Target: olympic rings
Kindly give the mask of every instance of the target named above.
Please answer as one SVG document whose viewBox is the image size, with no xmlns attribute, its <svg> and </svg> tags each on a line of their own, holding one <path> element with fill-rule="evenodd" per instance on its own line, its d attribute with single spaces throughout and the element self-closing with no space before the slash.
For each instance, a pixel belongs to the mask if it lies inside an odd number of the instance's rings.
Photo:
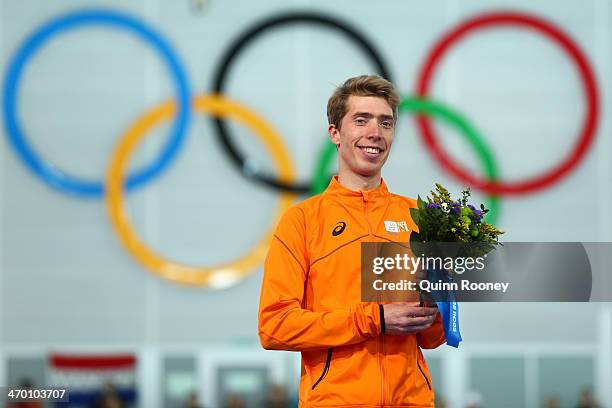
<svg viewBox="0 0 612 408">
<path fill-rule="evenodd" d="M 317 164 L 317 171 L 311 183 L 296 184 L 294 171 L 281 138 L 264 120 L 246 108 L 219 95 L 199 96 L 190 101 L 189 84 L 180 62 L 164 39 L 144 23 L 118 12 L 96 9 L 73 12 L 54 18 L 32 33 L 18 50 L 8 66 L 3 90 L 5 126 L 10 143 L 22 160 L 38 177 L 59 191 L 83 197 L 99 197 L 104 194 L 109 218 L 123 245 L 136 260 L 162 278 L 189 285 L 206 285 L 217 288 L 225 286 L 246 275 L 262 262 L 272 234 L 271 230 L 248 252 L 236 260 L 219 266 L 201 267 L 178 264 L 166 259 L 145 246 L 133 230 L 123 207 L 124 193 L 142 184 L 161 172 L 172 160 L 182 144 L 191 114 L 192 103 L 197 112 L 210 114 L 216 117 L 217 138 L 244 175 L 251 179 L 280 191 L 278 210 L 272 223 L 276 224 L 282 212 L 291 205 L 297 193 L 318 192 L 323 190 L 329 181 L 326 172 L 335 154 L 335 146 L 331 143 L 326 146 Z M 599 112 L 599 98 L 594 75 L 587 59 L 572 39 L 552 24 L 536 17 L 518 13 L 489 13 L 469 19 L 443 36 L 428 56 L 417 80 L 417 96 L 405 99 L 400 103 L 400 109 L 417 113 L 417 123 L 427 147 L 442 166 L 462 181 L 489 194 L 489 217 L 495 217 L 498 209 L 498 196 L 504 194 L 524 194 L 548 187 L 567 175 L 584 158 L 595 136 Z M 109 164 L 104 185 L 100 182 L 85 181 L 66 174 L 40 159 L 28 144 L 17 117 L 18 85 L 27 62 L 51 36 L 86 25 L 101 25 L 122 29 L 153 45 L 172 75 L 176 90 L 176 101 L 167 102 L 145 113 L 128 129 L 119 142 Z M 473 31 L 498 25 L 524 27 L 535 31 L 554 41 L 570 57 L 578 69 L 587 102 L 587 113 L 573 152 L 556 167 L 542 175 L 523 181 L 511 183 L 499 181 L 493 156 L 480 136 L 467 120 L 449 109 L 429 100 L 427 96 L 437 65 L 452 45 Z M 245 31 L 235 40 L 215 71 L 214 91 L 222 93 L 232 62 L 250 41 L 267 30 L 294 23 L 305 23 L 330 27 L 343 33 L 371 58 L 379 74 L 390 80 L 388 69 L 370 42 L 360 33 L 342 21 L 312 12 L 278 14 L 259 22 Z M 483 179 L 477 178 L 452 161 L 442 149 L 434 135 L 429 116 L 434 116 L 456 127 L 477 152 L 486 175 Z M 225 117 L 239 120 L 260 137 L 271 154 L 278 174 L 274 176 L 250 171 L 249 163 L 232 142 L 224 121 Z M 124 179 L 128 157 L 153 126 L 175 117 L 170 137 L 156 161 Z"/>
<path fill-rule="evenodd" d="M 439 118 L 451 125 L 457 128 L 472 146 L 478 155 L 489 180 L 498 180 L 498 172 L 492 152 L 486 145 L 484 140 L 466 118 L 448 108 L 430 100 L 424 100 L 412 97 L 408 97 L 401 100 L 399 107 L 400 112 L 405 111 L 424 114 Z M 337 151 L 335 145 L 329 141 L 320 157 L 321 158 L 317 165 L 313 185 L 316 189 L 313 194 L 321 193 L 326 187 L 329 182 L 329 178 L 326 178 L 327 171 Z M 489 196 L 487 208 L 490 210 L 487 214 L 487 221 L 493 224 L 496 224 L 499 208 L 499 198 L 496 196 Z"/>
<path fill-rule="evenodd" d="M 112 224 L 126 250 L 140 263 L 161 277 L 176 282 L 189 285 L 207 285 L 214 288 L 220 288 L 230 285 L 250 272 L 264 260 L 274 229 L 267 232 L 263 238 L 248 252 L 233 262 L 213 267 L 198 267 L 183 265 L 167 260 L 150 249 L 138 238 L 130 224 L 123 205 L 122 183 L 130 155 L 151 129 L 160 122 L 171 118 L 176 112 L 175 102 L 169 101 L 145 113 L 130 127 L 117 144 L 108 168 L 106 182 L 106 208 Z M 200 95 L 193 100 L 193 109 L 199 113 L 206 113 L 238 120 L 261 138 L 266 148 L 272 153 L 273 162 L 282 181 L 291 182 L 294 177 L 294 170 L 291 164 L 287 150 L 277 132 L 259 116 L 237 103 L 221 97 Z M 280 194 L 278 209 L 272 224 L 272 229 L 278 223 L 281 214 L 290 207 L 297 195 L 284 192 Z"/>
<path fill-rule="evenodd" d="M 21 125 L 17 118 L 18 85 L 27 62 L 42 46 L 50 38 L 65 31 L 88 25 L 101 25 L 121 29 L 135 35 L 152 46 L 162 58 L 170 71 L 176 87 L 176 96 L 179 108 L 177 117 L 171 132 L 171 136 L 164 147 L 161 156 L 154 162 L 129 177 L 126 184 L 129 190 L 139 186 L 161 172 L 171 161 L 182 144 L 190 116 L 189 93 L 189 84 L 180 61 L 164 38 L 144 23 L 130 16 L 114 11 L 93 9 L 73 12 L 52 19 L 30 35 L 18 50 L 9 64 L 4 85 L 4 110 L 5 126 L 9 141 L 26 166 L 37 176 L 50 186 L 60 191 L 83 197 L 101 197 L 103 192 L 102 182 L 88 181 L 66 174 L 51 164 L 42 160 L 28 143 Z"/>
<path fill-rule="evenodd" d="M 388 68 L 381 57 L 366 37 L 348 24 L 338 19 L 317 13 L 309 12 L 291 12 L 266 18 L 247 29 L 232 43 L 228 50 L 223 56 L 215 71 L 213 85 L 214 92 L 223 93 L 228 73 L 233 61 L 245 47 L 259 35 L 271 29 L 296 23 L 304 23 L 325 26 L 339 31 L 344 34 L 356 44 L 366 55 L 372 59 L 378 73 L 386 79 L 391 80 Z M 252 166 L 248 166 L 248 162 L 232 141 L 229 130 L 222 119 L 217 118 L 214 121 L 217 132 L 217 138 L 233 162 L 240 170 L 244 176 L 279 190 L 287 191 L 304 194 L 314 189 L 310 184 L 290 184 L 277 179 L 272 176 L 253 171 Z"/>
<path fill-rule="evenodd" d="M 551 23 L 537 17 L 519 13 L 506 12 L 508 13 L 490 13 L 468 19 L 442 37 L 431 51 L 422 67 L 417 84 L 417 95 L 423 98 L 427 98 L 433 74 L 438 63 L 451 46 L 473 31 L 499 25 L 524 27 L 535 31 L 552 40 L 561 47 L 577 66 L 583 85 L 587 103 L 587 114 L 574 151 L 558 165 L 541 175 L 521 182 L 505 182 L 486 180 L 476 177 L 452 160 L 437 142 L 433 129 L 427 117 L 421 116 L 416 119 L 426 145 L 433 156 L 446 169 L 458 179 L 478 189 L 495 194 L 524 194 L 548 187 L 559 181 L 583 159 L 594 139 L 599 113 L 599 99 L 594 75 L 586 57 L 569 36 Z"/>
</svg>

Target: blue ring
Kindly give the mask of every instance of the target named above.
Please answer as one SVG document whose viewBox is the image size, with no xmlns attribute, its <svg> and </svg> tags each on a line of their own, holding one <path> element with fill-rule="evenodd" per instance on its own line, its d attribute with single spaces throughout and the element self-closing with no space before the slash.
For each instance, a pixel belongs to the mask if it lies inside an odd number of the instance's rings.
<svg viewBox="0 0 612 408">
<path fill-rule="evenodd" d="M 64 31 L 77 27 L 91 24 L 108 26 L 125 30 L 152 45 L 163 59 L 170 71 L 175 82 L 178 105 L 178 113 L 171 130 L 171 136 L 166 143 L 158 159 L 128 177 L 125 187 L 130 190 L 139 186 L 158 174 L 171 162 L 184 140 L 187 126 L 191 115 L 188 80 L 178 58 L 165 40 L 150 27 L 130 16 L 109 10 L 92 9 L 68 13 L 52 19 L 30 35 L 15 54 L 7 70 L 3 92 L 4 100 L 4 122 L 9 141 L 25 164 L 39 177 L 50 186 L 62 192 L 81 197 L 90 197 L 99 198 L 103 196 L 104 187 L 102 182 L 82 180 L 63 172 L 53 165 L 40 159 L 27 142 L 16 115 L 18 94 L 18 85 L 25 65 L 49 38 Z"/>
</svg>

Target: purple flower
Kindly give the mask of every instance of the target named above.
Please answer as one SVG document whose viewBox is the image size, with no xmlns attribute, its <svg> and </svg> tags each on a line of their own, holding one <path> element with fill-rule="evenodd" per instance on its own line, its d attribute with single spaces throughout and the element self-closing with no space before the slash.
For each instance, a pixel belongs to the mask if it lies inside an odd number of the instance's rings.
<svg viewBox="0 0 612 408">
<path fill-rule="evenodd" d="M 461 205 L 459 202 L 453 201 L 455 202 L 451 202 L 450 207 L 451 205 L 450 212 L 450 213 L 456 216 L 459 216 L 461 209 Z"/>
<path fill-rule="evenodd" d="M 442 208 L 440 204 L 436 203 L 428 203 L 426 206 L 427 209 L 433 209 L 431 208 L 440 209 Z"/>
</svg>

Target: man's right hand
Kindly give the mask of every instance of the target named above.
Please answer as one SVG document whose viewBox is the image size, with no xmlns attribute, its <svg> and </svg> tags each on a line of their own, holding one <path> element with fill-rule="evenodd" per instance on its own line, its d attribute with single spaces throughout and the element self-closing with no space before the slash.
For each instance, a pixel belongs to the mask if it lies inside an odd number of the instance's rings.
<svg viewBox="0 0 612 408">
<path fill-rule="evenodd" d="M 418 302 L 408 302 L 404 303 L 400 303 L 384 304 L 385 333 L 391 335 L 402 335 L 419 332 L 430 327 L 439 311 L 436 307 L 421 307 Z"/>
</svg>

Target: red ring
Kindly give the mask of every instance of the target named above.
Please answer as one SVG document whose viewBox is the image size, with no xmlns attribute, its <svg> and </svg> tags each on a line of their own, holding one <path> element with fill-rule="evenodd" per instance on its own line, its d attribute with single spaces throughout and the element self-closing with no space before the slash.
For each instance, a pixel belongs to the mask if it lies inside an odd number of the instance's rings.
<svg viewBox="0 0 612 408">
<path fill-rule="evenodd" d="M 417 93 L 420 97 L 426 97 L 436 65 L 450 47 L 473 30 L 500 25 L 520 26 L 534 30 L 557 43 L 570 57 L 577 66 L 585 93 L 587 104 L 587 114 L 578 139 L 572 152 L 557 166 L 540 175 L 522 181 L 514 182 L 486 181 L 486 179 L 476 177 L 464 168 L 453 161 L 441 147 L 436 139 L 429 117 L 419 115 L 416 120 L 426 146 L 443 167 L 460 180 L 477 189 L 495 195 L 515 195 L 529 193 L 549 187 L 559 181 L 583 159 L 594 139 L 599 113 L 599 99 L 594 75 L 587 59 L 570 37 L 552 24 L 537 17 L 515 12 L 498 12 L 485 14 L 468 19 L 442 37 L 428 56 L 418 78 Z"/>
</svg>

